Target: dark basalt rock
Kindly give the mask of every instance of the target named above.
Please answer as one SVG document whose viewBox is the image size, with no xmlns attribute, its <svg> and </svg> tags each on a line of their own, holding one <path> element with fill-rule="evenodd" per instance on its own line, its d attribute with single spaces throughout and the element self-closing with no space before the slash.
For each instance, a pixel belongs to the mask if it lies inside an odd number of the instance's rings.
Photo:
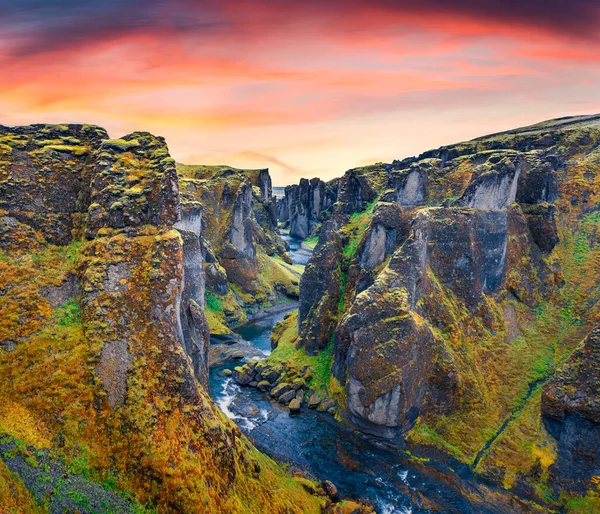
<svg viewBox="0 0 600 514">
<path fill-rule="evenodd" d="M 368 203 L 373 202 L 377 196 L 377 192 L 372 180 L 364 173 L 359 169 L 348 170 L 340 180 L 338 198 L 339 205 L 338 212 L 349 215 L 354 213 L 364 211 L 367 207 Z"/>
<path fill-rule="evenodd" d="M 208 390 L 208 349 L 210 338 L 209 328 L 204 314 L 205 298 L 205 276 L 203 263 L 201 242 L 197 234 L 189 231 L 180 230 L 183 241 L 184 286 L 181 296 L 180 321 L 181 332 L 180 336 L 186 352 L 191 358 L 195 375 L 203 386 Z"/>
<path fill-rule="evenodd" d="M 36 243 L 43 239 L 52 244 L 63 245 L 72 242 L 73 230 L 80 230 L 81 213 L 89 206 L 89 185 L 94 164 L 92 154 L 99 148 L 101 141 L 108 138 L 106 131 L 98 127 L 83 125 L 33 125 L 24 127 L 0 127 L 0 159 L 2 166 L 0 177 L 0 214 L 5 211 L 11 214 L 0 218 L 0 244 L 7 248 L 10 239 Z"/>
<path fill-rule="evenodd" d="M 299 185 L 285 187 L 285 196 L 278 202 L 277 211 L 278 220 L 289 226 L 291 236 L 301 240 L 309 237 L 318 223 L 322 222 L 337 198 L 337 181 L 326 183 L 320 179 L 316 178 L 310 180 L 301 179 Z"/>
<path fill-rule="evenodd" d="M 559 370 L 550 382 L 544 385 L 542 399 L 542 417 L 546 427 L 550 433 L 558 442 L 558 457 L 556 463 L 549 469 L 561 488 L 581 493 L 590 487 L 591 478 L 600 475 L 600 326 L 595 328 L 582 344 L 571 356 Z"/>
<path fill-rule="evenodd" d="M 313 254 L 300 280 L 299 335 L 308 354 L 312 355 L 323 349 L 330 340 L 337 324 L 338 306 L 340 298 L 341 276 L 339 267 L 343 248 L 341 239 L 337 232 L 338 225 L 335 220 L 329 220 L 321 231 L 318 243 Z"/>
<path fill-rule="evenodd" d="M 355 258 L 348 275 L 348 283 L 355 289 L 357 294 L 369 287 L 373 282 L 376 268 L 382 264 L 386 258 L 393 254 L 396 248 L 400 246 L 408 236 L 410 229 L 410 219 L 397 202 L 378 202 L 375 206 L 369 226 L 357 250 Z"/>
<path fill-rule="evenodd" d="M 164 228 L 174 225 L 180 218 L 178 179 L 174 161 L 170 156 L 164 139 L 147 133 L 132 133 L 119 140 L 109 140 L 103 141 L 96 153 L 91 187 L 86 234 L 89 239 L 93 238 L 101 228 L 130 229 L 149 224 Z"/>
<path fill-rule="evenodd" d="M 556 224 L 555 213 L 556 210 L 554 206 L 549 204 L 531 205 L 523 204 L 522 208 L 527 221 L 529 231 L 538 248 L 545 254 L 549 254 L 559 241 L 558 233 Z"/>
<path fill-rule="evenodd" d="M 429 193 L 428 182 L 428 176 L 426 168 L 414 166 L 406 170 L 398 171 L 394 171 L 390 173 L 387 186 L 388 190 L 381 199 L 387 202 L 396 202 L 402 206 L 416 206 L 425 204 L 427 202 Z"/>
<path fill-rule="evenodd" d="M 521 171 L 521 166 L 520 159 L 505 157 L 496 163 L 492 161 L 493 163 L 490 170 L 480 175 L 475 176 L 469 184 L 463 194 L 454 204 L 458 206 L 464 206 L 477 209 L 492 210 L 498 210 L 507 208 L 516 199 L 518 179 Z"/>
</svg>

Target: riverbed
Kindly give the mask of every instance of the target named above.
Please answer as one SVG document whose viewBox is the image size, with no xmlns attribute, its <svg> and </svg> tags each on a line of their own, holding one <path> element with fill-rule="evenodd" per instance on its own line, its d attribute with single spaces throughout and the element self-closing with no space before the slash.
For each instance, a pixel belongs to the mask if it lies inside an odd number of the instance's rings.
<svg viewBox="0 0 600 514">
<path fill-rule="evenodd" d="M 240 365 L 240 360 L 213 367 L 210 372 L 211 394 L 223 412 L 232 419 L 258 448 L 276 460 L 290 465 L 292 469 L 301 471 L 318 480 L 331 480 L 338 488 L 342 497 L 359 500 L 374 505 L 379 514 L 415 514 L 432 512 L 431 505 L 436 505 L 436 512 L 447 512 L 464 514 L 494 512 L 480 507 L 473 507 L 458 490 L 447 482 L 436 479 L 436 473 L 424 473 L 420 466 L 403 454 L 376 441 L 355 433 L 339 423 L 331 415 L 304 408 L 299 415 L 291 415 L 288 409 L 277 403 L 271 403 L 264 394 L 253 388 L 241 387 L 222 372 Z M 286 311 L 266 315 L 238 329 L 236 333 L 266 355 L 270 353 L 270 334 L 273 326 L 286 315 Z M 289 251 L 295 263 L 307 253 L 299 242 Z"/>
</svg>

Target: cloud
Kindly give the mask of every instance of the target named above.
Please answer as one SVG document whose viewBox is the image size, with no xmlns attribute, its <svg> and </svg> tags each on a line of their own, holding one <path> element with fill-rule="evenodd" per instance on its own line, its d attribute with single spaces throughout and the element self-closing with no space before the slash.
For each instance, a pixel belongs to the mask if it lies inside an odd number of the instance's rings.
<svg viewBox="0 0 600 514">
<path fill-rule="evenodd" d="M 374 38 L 382 30 L 394 30 L 413 25 L 451 34 L 483 35 L 489 31 L 506 33 L 517 32 L 533 34 L 537 31 L 579 39 L 599 39 L 600 9 L 596 0 L 438 0 L 340 0 L 291 2 L 278 0 L 109 0 L 62 0 L 49 2 L 45 0 L 0 0 L 0 34 L 10 35 L 13 41 L 12 56 L 17 57 L 53 52 L 76 45 L 83 47 L 140 33 L 149 33 L 165 37 L 178 37 L 189 35 L 200 38 L 216 37 L 225 44 L 255 38 L 269 39 L 269 35 L 285 32 L 296 38 L 304 30 L 308 33 L 328 33 L 349 36 L 351 31 L 358 40 L 362 34 Z"/>
<path fill-rule="evenodd" d="M 241 167 L 272 167 L 280 184 L 292 177 L 337 173 L 360 163 L 368 156 L 385 161 L 463 137 L 474 137 L 486 130 L 496 131 L 546 117 L 569 114 L 573 108 L 600 111 L 600 72 L 597 68 L 599 13 L 597 0 L 459 0 L 451 2 L 444 0 L 306 0 L 294 2 L 281 0 L 0 0 L 0 123 L 83 122 L 103 124 L 118 135 L 130 130 L 149 130 L 167 136 L 175 157 L 191 157 L 205 163 L 226 163 Z"/>
</svg>

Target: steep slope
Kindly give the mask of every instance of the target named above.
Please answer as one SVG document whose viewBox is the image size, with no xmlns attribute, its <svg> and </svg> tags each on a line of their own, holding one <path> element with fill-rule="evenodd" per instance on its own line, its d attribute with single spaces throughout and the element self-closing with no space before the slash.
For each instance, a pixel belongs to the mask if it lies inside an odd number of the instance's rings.
<svg viewBox="0 0 600 514">
<path fill-rule="evenodd" d="M 85 126 L 0 127 L 0 307 L 0 431 L 35 449 L 49 448 L 53 455 L 82 470 L 88 479 L 113 484 L 164 512 L 320 512 L 325 501 L 306 492 L 300 481 L 289 477 L 251 445 L 211 401 L 202 385 L 206 383 L 208 331 L 204 310 L 204 269 L 199 211 L 192 208 L 181 213 L 178 176 L 164 140 L 147 133 L 135 133 L 118 140 L 110 140 L 103 129 Z M 17 478 L 11 474 L 8 493 L 0 487 L 0 494 L 12 501 L 30 501 Z"/>
<path fill-rule="evenodd" d="M 351 170 L 340 179 L 339 195 L 301 281 L 297 336 L 288 335 L 302 351 L 332 355 L 332 374 L 327 390 L 336 398 L 340 417 L 359 429 L 426 454 L 449 455 L 469 465 L 477 474 L 522 496 L 558 505 L 568 502 L 569 495 L 591 490 L 590 505 L 596 502 L 598 459 L 578 438 L 567 435 L 582 414 L 562 415 L 573 410 L 564 395 L 545 417 L 558 419 L 547 432 L 540 413 L 542 387 L 600 320 L 600 240 L 600 116 L 585 116 L 551 121 L 427 152 L 416 158 Z M 569 469 L 579 477 L 577 483 L 552 479 Z M 590 459 L 586 465 L 577 462 L 576 454 Z M 587 415 L 586 424 L 598 422 Z"/>
</svg>

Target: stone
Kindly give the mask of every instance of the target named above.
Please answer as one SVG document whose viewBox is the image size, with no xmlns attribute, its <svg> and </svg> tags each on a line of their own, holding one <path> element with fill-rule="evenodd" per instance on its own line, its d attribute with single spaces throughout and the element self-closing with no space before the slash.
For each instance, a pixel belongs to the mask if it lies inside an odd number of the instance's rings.
<svg viewBox="0 0 600 514">
<path fill-rule="evenodd" d="M 330 481 L 329 480 L 325 480 L 322 484 L 322 486 L 326 493 L 332 501 L 336 502 L 339 501 L 339 495 L 337 487 Z"/>
<path fill-rule="evenodd" d="M 281 383 L 274 387 L 271 391 L 271 396 L 275 398 L 279 398 L 281 395 L 286 393 L 292 390 L 291 385 L 288 383 Z"/>
<path fill-rule="evenodd" d="M 269 391 L 272 387 L 272 386 L 268 381 L 264 380 L 263 380 L 259 382 L 258 382 L 256 387 L 260 390 L 260 391 L 265 392 Z"/>
<path fill-rule="evenodd" d="M 274 369 L 268 369 L 260 373 L 260 375 L 261 379 L 265 380 L 273 384 L 274 383 L 278 380 L 280 376 L 280 372 Z"/>
<path fill-rule="evenodd" d="M 291 390 L 288 390 L 288 391 L 280 395 L 278 401 L 283 404 L 287 404 L 289 402 L 293 399 L 295 399 L 295 391 Z"/>
<path fill-rule="evenodd" d="M 321 399 L 315 394 L 313 394 L 313 395 L 309 397 L 308 402 L 307 406 L 311 409 L 315 409 L 320 405 L 321 401 Z"/>
<path fill-rule="evenodd" d="M 298 398 L 293 398 L 290 402 L 288 406 L 291 412 L 296 412 L 300 411 L 302 403 L 301 402 Z"/>
<path fill-rule="evenodd" d="M 299 378 L 295 378 L 292 382 L 292 388 L 297 391 L 298 390 L 304 388 L 306 385 L 303 379 Z"/>
<path fill-rule="evenodd" d="M 234 370 L 232 375 L 234 379 L 238 384 L 243 385 L 248 385 L 253 379 L 253 371 L 245 366 L 242 367 L 238 366 Z"/>
</svg>

